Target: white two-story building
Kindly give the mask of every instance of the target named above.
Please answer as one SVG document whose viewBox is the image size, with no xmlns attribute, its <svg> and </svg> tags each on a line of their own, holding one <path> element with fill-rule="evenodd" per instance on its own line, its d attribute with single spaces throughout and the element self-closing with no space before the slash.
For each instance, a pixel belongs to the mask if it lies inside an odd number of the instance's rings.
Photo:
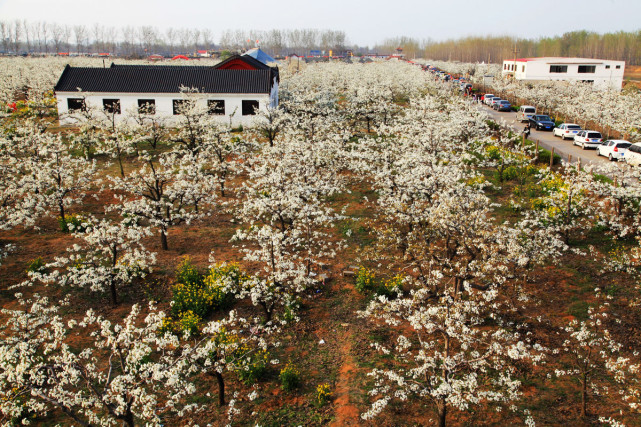
<svg viewBox="0 0 641 427">
<path fill-rule="evenodd" d="M 542 57 L 540 58 L 522 58 L 514 60 L 504 60 L 502 73 L 512 75 L 518 80 L 531 81 L 578 81 L 593 84 L 595 89 L 611 89 L 620 90 L 622 87 L 625 64 L 623 61 L 582 58 Z"/>
<path fill-rule="evenodd" d="M 69 113 L 91 107 L 115 112 L 117 121 L 124 120 L 128 113 L 140 111 L 145 114 L 173 117 L 180 113 L 185 97 L 182 91 L 187 88 L 197 92 L 191 99 L 207 109 L 209 113 L 235 125 L 249 123 L 257 111 L 278 105 L 278 93 L 279 77 L 278 68 L 269 66 L 249 56 L 234 56 L 214 66 L 122 65 L 112 64 L 109 68 L 66 67 L 54 89 L 56 96 L 61 124 L 70 124 Z"/>
</svg>

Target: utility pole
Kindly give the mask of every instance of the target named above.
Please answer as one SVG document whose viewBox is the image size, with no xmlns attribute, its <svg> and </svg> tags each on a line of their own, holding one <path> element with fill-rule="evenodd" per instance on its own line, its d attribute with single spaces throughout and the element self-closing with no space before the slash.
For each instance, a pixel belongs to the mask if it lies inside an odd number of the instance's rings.
<svg viewBox="0 0 641 427">
<path fill-rule="evenodd" d="M 514 72 L 513 76 L 515 80 L 516 79 L 517 63 L 517 54 L 521 51 L 517 48 L 516 41 L 513 49 L 514 59 Z"/>
</svg>

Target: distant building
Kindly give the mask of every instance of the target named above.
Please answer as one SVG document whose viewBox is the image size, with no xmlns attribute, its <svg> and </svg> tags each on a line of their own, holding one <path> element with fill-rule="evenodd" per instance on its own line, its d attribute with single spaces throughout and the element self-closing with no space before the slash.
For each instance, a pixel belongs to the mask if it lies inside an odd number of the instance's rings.
<svg viewBox="0 0 641 427">
<path fill-rule="evenodd" d="M 620 90 L 622 86 L 625 65 L 625 61 L 619 61 L 583 58 L 542 57 L 540 58 L 522 58 L 514 60 L 504 60 L 502 73 L 514 76 L 517 80 L 532 81 L 576 81 L 594 84 L 595 89 L 605 90 L 609 88 Z"/>
<path fill-rule="evenodd" d="M 54 89 L 57 99 L 58 111 L 62 124 L 68 124 L 64 119 L 66 113 L 89 106 L 114 110 L 120 119 L 125 118 L 128 111 L 143 111 L 147 114 L 172 117 L 178 114 L 184 98 L 181 93 L 181 87 L 194 88 L 199 92 L 195 97 L 198 103 L 208 108 L 211 114 L 236 124 L 247 123 L 255 113 L 255 107 L 261 110 L 278 105 L 279 72 L 277 67 L 270 67 L 251 57 L 235 55 L 214 66 L 132 65 L 119 65 L 113 64 L 108 68 L 66 67 Z"/>
</svg>

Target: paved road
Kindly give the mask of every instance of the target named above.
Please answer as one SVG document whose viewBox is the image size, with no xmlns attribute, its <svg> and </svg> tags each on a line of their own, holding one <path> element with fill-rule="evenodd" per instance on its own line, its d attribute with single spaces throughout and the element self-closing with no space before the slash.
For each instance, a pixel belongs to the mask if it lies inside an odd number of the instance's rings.
<svg viewBox="0 0 641 427">
<path fill-rule="evenodd" d="M 583 150 L 581 147 L 573 145 L 572 139 L 563 141 L 561 138 L 553 136 L 553 133 L 548 131 L 537 131 L 532 127 L 529 139 L 534 141 L 539 140 L 540 147 L 550 150 L 553 146 L 557 155 L 560 155 L 566 162 L 571 155 L 571 163 L 576 163 L 580 157 L 582 166 L 590 164 L 601 165 L 610 163 L 608 159 L 597 155 L 596 149 Z M 516 121 L 516 113 L 512 112 L 498 112 L 482 104 L 481 108 L 494 120 L 498 122 L 504 120 L 507 126 L 511 126 L 515 132 L 520 134 L 526 124 Z"/>
</svg>

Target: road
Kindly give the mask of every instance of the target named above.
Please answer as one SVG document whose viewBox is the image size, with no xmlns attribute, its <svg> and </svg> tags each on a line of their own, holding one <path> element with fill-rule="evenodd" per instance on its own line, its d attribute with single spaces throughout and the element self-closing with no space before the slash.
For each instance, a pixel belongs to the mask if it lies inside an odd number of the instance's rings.
<svg viewBox="0 0 641 427">
<path fill-rule="evenodd" d="M 597 155 L 596 149 L 583 150 L 581 147 L 573 145 L 572 139 L 564 141 L 560 138 L 553 136 L 553 133 L 548 131 L 537 131 L 532 127 L 529 139 L 533 141 L 539 141 L 539 146 L 548 150 L 554 147 L 555 153 L 560 155 L 566 162 L 571 155 L 571 163 L 576 163 L 580 158 L 582 166 L 591 164 L 598 165 L 610 164 L 609 159 Z M 507 126 L 512 127 L 516 133 L 521 134 L 525 124 L 516 121 L 516 112 L 498 112 L 480 103 L 480 107 L 495 121 L 499 123 L 503 120 Z"/>
</svg>

